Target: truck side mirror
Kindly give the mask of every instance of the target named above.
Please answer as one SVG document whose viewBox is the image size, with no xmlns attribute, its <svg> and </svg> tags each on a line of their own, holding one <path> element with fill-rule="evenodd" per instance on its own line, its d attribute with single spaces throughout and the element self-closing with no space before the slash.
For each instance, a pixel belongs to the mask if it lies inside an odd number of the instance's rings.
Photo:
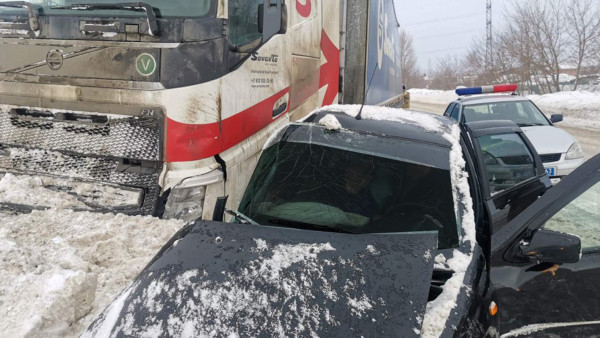
<svg viewBox="0 0 600 338">
<path fill-rule="evenodd" d="M 552 114 L 550 119 L 552 123 L 555 123 L 563 121 L 563 114 Z"/>
<path fill-rule="evenodd" d="M 263 34 L 263 43 L 269 40 L 273 36 L 281 32 L 282 30 L 282 23 L 285 22 L 283 16 L 285 13 L 281 0 L 264 0 L 264 4 L 259 4 L 258 15 L 258 28 L 259 32 Z"/>
<path fill-rule="evenodd" d="M 579 237 L 567 234 L 544 229 L 540 229 L 534 233 L 529 243 L 524 243 L 520 245 L 520 250 L 523 256 L 529 257 L 531 259 L 535 260 L 539 263 L 552 263 L 556 264 L 567 263 L 575 263 L 579 261 L 581 252 L 581 242 Z"/>
</svg>

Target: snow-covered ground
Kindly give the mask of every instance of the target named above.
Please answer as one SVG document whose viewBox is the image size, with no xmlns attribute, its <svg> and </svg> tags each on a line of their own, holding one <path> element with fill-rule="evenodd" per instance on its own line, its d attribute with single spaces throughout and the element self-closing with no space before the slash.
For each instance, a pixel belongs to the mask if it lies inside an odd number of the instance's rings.
<svg viewBox="0 0 600 338">
<path fill-rule="evenodd" d="M 30 214 L 16 215 L 0 212 L 0 302 L 0 331 L 3 337 L 77 337 L 97 313 L 103 310 L 110 302 L 141 270 L 162 246 L 183 224 L 178 221 L 164 221 L 153 218 L 71 211 L 62 209 L 35 211 Z"/>
<path fill-rule="evenodd" d="M 558 126 L 563 126 L 579 128 L 590 130 L 600 130 L 600 92 L 572 91 L 574 92 L 564 92 L 542 95 L 527 95 L 548 117 L 552 114 L 564 114 L 564 119 Z M 454 91 L 449 91 L 422 89 L 410 89 L 411 97 L 411 102 L 431 104 L 441 106 L 440 114 L 449 103 L 458 98 Z"/>
</svg>

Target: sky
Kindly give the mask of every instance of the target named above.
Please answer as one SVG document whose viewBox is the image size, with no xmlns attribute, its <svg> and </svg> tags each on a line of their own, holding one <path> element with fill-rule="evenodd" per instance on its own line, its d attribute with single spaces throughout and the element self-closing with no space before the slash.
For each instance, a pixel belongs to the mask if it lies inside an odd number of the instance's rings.
<svg viewBox="0 0 600 338">
<path fill-rule="evenodd" d="M 430 65 L 434 66 L 439 58 L 465 55 L 473 40 L 477 37 L 484 36 L 486 31 L 486 0 L 394 0 L 398 19 L 401 27 L 411 34 L 419 68 L 426 72 Z M 492 0 L 492 27 L 503 25 L 502 14 L 506 7 L 510 5 L 510 0 Z"/>
</svg>

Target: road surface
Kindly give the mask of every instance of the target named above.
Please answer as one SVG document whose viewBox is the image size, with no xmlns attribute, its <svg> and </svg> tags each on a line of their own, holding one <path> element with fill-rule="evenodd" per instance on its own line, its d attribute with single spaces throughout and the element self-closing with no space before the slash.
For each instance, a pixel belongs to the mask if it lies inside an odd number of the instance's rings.
<svg viewBox="0 0 600 338">
<path fill-rule="evenodd" d="M 563 129 L 575 137 L 581 144 L 586 160 L 600 153 L 600 136 L 599 138 L 600 131 L 594 131 L 576 127 L 564 126 L 559 123 L 556 126 Z M 447 106 L 443 104 L 418 101 L 412 100 L 411 101 L 411 109 L 421 111 L 439 114 L 443 114 Z"/>
</svg>

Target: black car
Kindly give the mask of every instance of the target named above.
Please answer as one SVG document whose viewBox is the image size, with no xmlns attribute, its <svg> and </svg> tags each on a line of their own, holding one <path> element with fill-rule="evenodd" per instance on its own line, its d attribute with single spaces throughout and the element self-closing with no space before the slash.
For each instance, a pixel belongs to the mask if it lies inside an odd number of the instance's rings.
<svg viewBox="0 0 600 338">
<path fill-rule="evenodd" d="M 525 218 L 572 182 L 568 179 L 545 194 L 550 185 L 538 155 L 518 126 L 508 121 L 473 124 L 465 128 L 447 118 L 438 116 L 365 107 L 362 120 L 342 111 L 353 107 L 315 112 L 304 121 L 287 126 L 267 143 L 234 218 L 235 223 L 198 221 L 183 228 L 90 327 L 84 335 L 138 336 L 151 331 L 159 336 L 468 336 L 496 336 L 525 325 L 542 323 L 537 317 L 521 310 L 515 301 L 527 302 L 517 289 L 547 270 L 559 276 L 565 268 L 559 264 L 579 261 L 580 238 L 541 228 L 541 223 Z M 511 165 L 501 168 L 488 157 L 492 155 Z M 532 276 L 527 281 L 519 276 Z M 548 287 L 536 291 L 542 294 Z"/>
</svg>

